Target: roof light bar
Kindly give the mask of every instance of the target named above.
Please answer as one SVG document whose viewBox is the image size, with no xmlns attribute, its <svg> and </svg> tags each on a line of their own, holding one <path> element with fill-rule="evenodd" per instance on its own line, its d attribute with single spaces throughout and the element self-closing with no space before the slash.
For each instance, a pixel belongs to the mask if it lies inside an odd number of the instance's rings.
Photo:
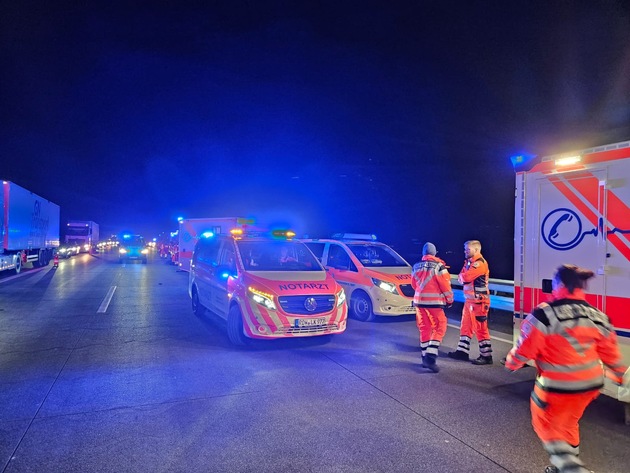
<svg viewBox="0 0 630 473">
<path fill-rule="evenodd" d="M 374 241 L 378 241 L 375 234 L 371 234 L 349 233 L 336 233 L 331 237 L 335 239 L 352 240 Z"/>
<path fill-rule="evenodd" d="M 561 158 L 555 160 L 555 165 L 560 167 L 561 166 L 568 166 L 576 164 L 580 162 L 581 160 L 581 156 L 577 155 L 579 156 L 574 156 Z"/>
</svg>

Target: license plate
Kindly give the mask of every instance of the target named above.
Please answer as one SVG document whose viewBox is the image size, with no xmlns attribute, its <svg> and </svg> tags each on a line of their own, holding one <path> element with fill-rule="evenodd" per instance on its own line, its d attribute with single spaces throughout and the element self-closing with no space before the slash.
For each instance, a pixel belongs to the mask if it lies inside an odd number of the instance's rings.
<svg viewBox="0 0 630 473">
<path fill-rule="evenodd" d="M 295 322 L 295 326 L 299 328 L 300 327 L 308 327 L 326 325 L 326 318 L 322 317 L 323 318 L 318 318 L 296 319 Z"/>
</svg>

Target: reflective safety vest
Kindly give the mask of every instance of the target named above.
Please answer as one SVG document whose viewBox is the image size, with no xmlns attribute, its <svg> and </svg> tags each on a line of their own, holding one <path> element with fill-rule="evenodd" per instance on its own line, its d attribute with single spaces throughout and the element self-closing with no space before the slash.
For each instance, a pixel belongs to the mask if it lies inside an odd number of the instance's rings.
<svg viewBox="0 0 630 473">
<path fill-rule="evenodd" d="M 415 290 L 414 299 L 414 305 L 425 307 L 444 307 L 453 303 L 453 294 L 450 279 L 450 275 L 444 262 L 440 259 L 431 255 L 424 255 L 421 262 L 414 264 L 412 275 L 412 286 Z"/>
<path fill-rule="evenodd" d="M 488 264 L 481 254 L 477 254 L 466 260 L 463 267 L 458 276 L 458 280 L 463 286 L 464 297 L 468 300 L 476 299 L 480 302 L 489 302 L 489 289 L 488 285 L 489 279 L 489 269 Z"/>
<path fill-rule="evenodd" d="M 566 298 L 557 300 L 549 304 L 543 303 L 530 314 L 522 324 L 520 337 L 516 345 L 509 353 L 506 362 L 506 368 L 513 370 L 518 369 L 530 360 L 534 360 L 538 369 L 536 383 L 541 389 L 552 392 L 576 393 L 599 389 L 604 385 L 604 371 L 600 359 L 617 377 L 616 381 L 619 385 L 627 368 L 622 364 L 622 359 L 617 343 L 616 334 L 606 314 L 600 311 L 583 300 L 583 291 L 575 290 L 572 297 L 576 295 L 581 298 Z"/>
</svg>

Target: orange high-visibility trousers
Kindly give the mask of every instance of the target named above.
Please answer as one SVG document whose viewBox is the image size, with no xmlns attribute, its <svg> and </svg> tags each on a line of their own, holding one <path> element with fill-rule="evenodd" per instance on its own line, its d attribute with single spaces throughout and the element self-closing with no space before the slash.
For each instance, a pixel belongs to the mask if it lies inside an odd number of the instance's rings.
<svg viewBox="0 0 630 473">
<path fill-rule="evenodd" d="M 473 333 L 476 334 L 478 341 L 489 340 L 490 336 L 487 320 L 488 311 L 485 305 L 466 300 L 463 307 L 460 332 L 460 336 L 472 338 Z M 486 321 L 480 321 L 475 317 L 486 317 Z"/>
<path fill-rule="evenodd" d="M 416 322 L 420 336 L 420 343 L 423 356 L 426 354 L 438 355 L 438 349 L 442 341 L 447 329 L 447 321 L 443 308 L 438 308 L 416 307 Z"/>
<path fill-rule="evenodd" d="M 565 441 L 572 447 L 578 447 L 580 442 L 578 423 L 588 405 L 599 396 L 599 390 L 590 391 L 579 393 L 556 393 L 548 392 L 535 385 L 531 398 L 530 404 L 533 429 L 546 448 L 548 444 Z"/>
</svg>

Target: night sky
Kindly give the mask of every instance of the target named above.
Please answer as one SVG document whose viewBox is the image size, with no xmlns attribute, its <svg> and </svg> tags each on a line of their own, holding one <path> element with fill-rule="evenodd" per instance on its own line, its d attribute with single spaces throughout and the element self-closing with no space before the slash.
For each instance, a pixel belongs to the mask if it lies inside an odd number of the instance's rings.
<svg viewBox="0 0 630 473">
<path fill-rule="evenodd" d="M 248 216 L 266 225 L 289 225 L 301 235 L 324 237 L 339 231 L 371 232 L 413 261 L 426 239 L 434 242 L 454 273 L 461 267 L 464 240 L 480 239 L 493 276 L 512 279 L 514 176 L 509 157 L 517 153 L 550 154 L 630 139 L 630 1 L 499 1 L 455 2 L 433 1 L 250 1 L 214 2 L 1 2 L 0 22 L 0 178 L 10 180 L 62 206 L 61 220 L 96 220 L 105 234 L 128 230 L 153 236 L 176 228 L 176 217 Z"/>
</svg>

